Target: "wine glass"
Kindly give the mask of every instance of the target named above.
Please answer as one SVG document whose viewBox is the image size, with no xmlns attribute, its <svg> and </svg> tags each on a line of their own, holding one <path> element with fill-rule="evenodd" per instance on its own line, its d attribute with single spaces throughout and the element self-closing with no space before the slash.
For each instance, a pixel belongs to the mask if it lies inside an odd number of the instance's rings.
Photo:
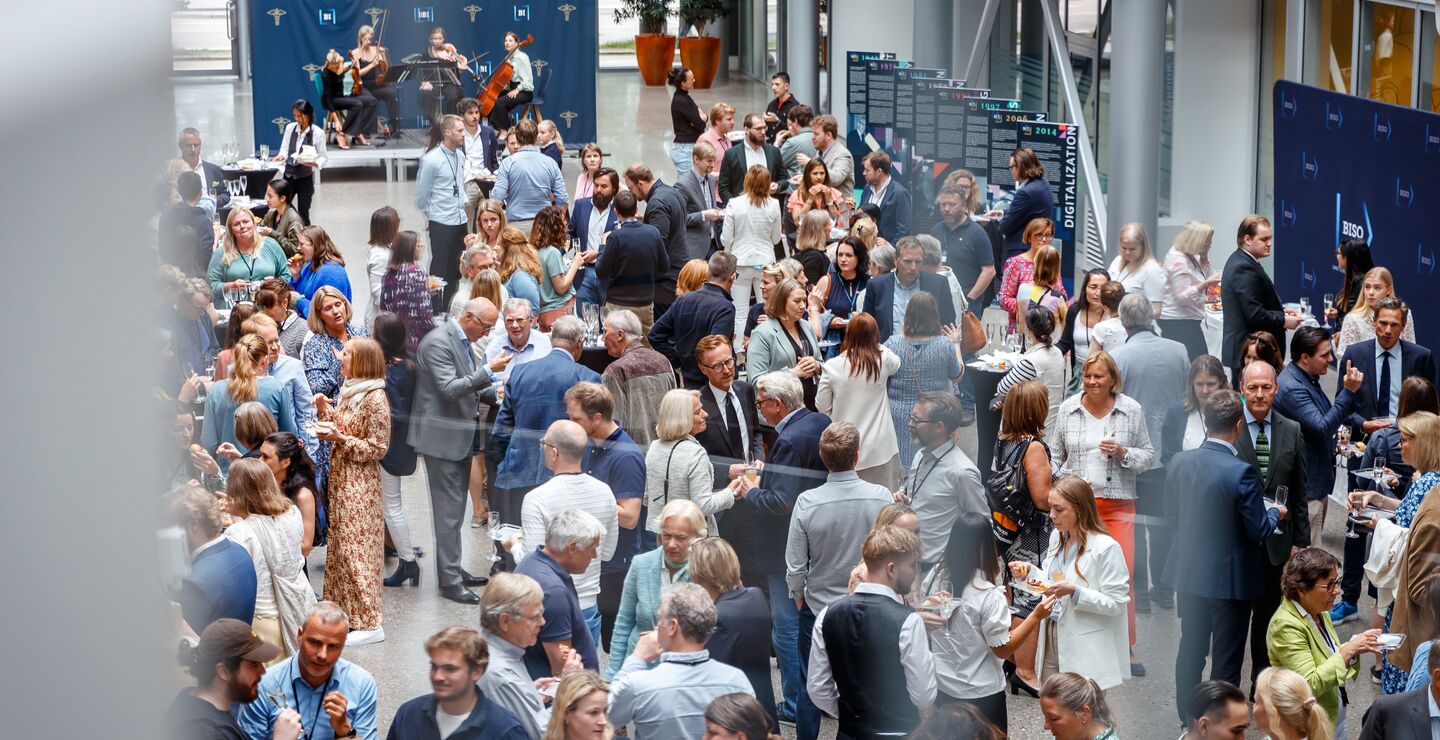
<svg viewBox="0 0 1440 740">
<path fill-rule="evenodd" d="M 1323 297 L 1325 308 L 1325 319 L 1324 328 L 1329 329 L 1330 327 L 1329 312 L 1332 310 L 1334 302 L 1334 294 L 1330 294 L 1326 293 Z"/>
<path fill-rule="evenodd" d="M 1277 486 L 1273 501 L 1280 506 L 1288 506 L 1288 486 Z M 1277 521 L 1277 525 L 1272 533 L 1281 535 L 1282 531 Z"/>
<path fill-rule="evenodd" d="M 1310 316 L 1311 312 L 1310 298 L 1303 296 L 1298 299 L 1301 315 Z"/>
</svg>

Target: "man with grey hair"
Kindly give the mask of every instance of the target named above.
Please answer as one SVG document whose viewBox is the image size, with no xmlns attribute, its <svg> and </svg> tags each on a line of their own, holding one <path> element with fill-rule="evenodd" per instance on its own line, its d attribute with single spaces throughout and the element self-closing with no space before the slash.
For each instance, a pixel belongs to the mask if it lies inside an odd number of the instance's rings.
<svg viewBox="0 0 1440 740">
<path fill-rule="evenodd" d="M 585 621 L 597 645 L 601 621 L 600 614 L 596 604 L 600 589 L 601 562 L 610 559 L 615 551 L 619 532 L 618 511 L 614 494 L 608 485 L 582 471 L 582 461 L 589 440 L 583 428 L 575 422 L 565 419 L 552 423 L 541 442 L 544 464 L 555 476 L 527 493 L 521 509 L 522 537 L 503 543 L 518 564 L 535 553 L 546 540 L 547 531 L 560 514 L 569 510 L 579 510 L 591 514 L 604 528 L 598 559 L 594 560 L 573 580 Z"/>
<path fill-rule="evenodd" d="M 777 430 L 777 440 L 771 445 L 758 487 L 742 475 L 734 484 L 741 499 L 726 515 L 726 530 L 730 541 L 740 558 L 742 577 L 747 585 L 759 587 L 768 594 L 772 616 L 772 646 L 779 662 L 784 703 L 776 709 L 781 716 L 794 717 L 803 683 L 798 654 L 798 612 L 796 602 L 788 597 L 785 553 L 794 505 L 802 494 L 826 482 L 827 468 L 820 452 L 820 437 L 832 421 L 828 416 L 807 410 L 803 404 L 803 392 L 799 379 L 787 369 L 760 375 L 755 381 L 757 411 Z"/>
<path fill-rule="evenodd" d="M 668 740 L 672 738 L 697 738 L 706 734 L 704 714 L 706 708 L 715 698 L 732 693 L 755 694 L 743 671 L 711 658 L 705 646 L 716 625 L 717 613 L 710 595 L 701 587 L 692 583 L 676 583 L 662 597 L 655 630 L 643 634 L 611 684 L 608 701 L 608 717 L 613 726 L 622 727 L 635 723 L 635 740 Z M 656 666 L 648 669 L 647 664 L 659 660 Z"/>
<path fill-rule="evenodd" d="M 928 234 L 921 234 L 914 237 L 919 241 L 922 248 L 922 264 L 921 269 L 926 272 L 944 276 L 949 284 L 951 298 L 957 316 L 968 309 L 968 302 L 965 297 L 965 293 L 954 273 L 942 263 L 942 245 L 938 238 Z"/>
<path fill-rule="evenodd" d="M 496 417 L 487 454 L 498 458 L 495 486 L 504 490 L 492 497 L 492 506 L 498 498 L 501 516 L 515 522 L 521 515 L 521 502 L 526 492 L 550 479 L 551 474 L 544 464 L 550 448 L 542 455 L 541 438 L 554 422 L 569 419 L 563 394 L 577 382 L 601 382 L 598 374 L 578 363 L 586 327 L 575 316 L 563 316 L 552 326 L 549 351 L 514 370 L 505 384 L 505 393 Z M 518 306 L 514 300 L 506 307 Z"/>
<path fill-rule="evenodd" d="M 941 327 L 955 323 L 957 315 L 948 280 L 942 276 L 923 271 L 924 249 L 917 237 L 905 236 L 895 243 L 895 268 L 893 272 L 872 278 L 865 289 L 864 310 L 876 319 L 882 341 L 902 331 L 906 309 L 912 297 L 922 291 L 930 293 L 936 299 Z"/>
<path fill-rule="evenodd" d="M 622 309 L 610 311 L 605 320 L 603 339 L 608 354 L 617 359 L 608 366 L 602 374 L 603 383 L 614 399 L 614 415 L 641 448 L 647 448 L 655 436 L 655 428 L 660 402 L 665 393 L 676 388 L 675 370 L 664 355 L 641 344 L 644 338 L 640 320 L 632 311 Z"/>
<path fill-rule="evenodd" d="M 458 314 L 469 299 L 476 276 L 485 269 L 494 269 L 496 262 L 495 251 L 488 245 L 478 241 L 461 252 L 459 264 L 460 278 L 456 292 L 450 303 L 448 312 L 452 317 Z M 500 287 L 500 301 L 502 306 L 510 297 L 507 289 L 502 283 Z"/>
<path fill-rule="evenodd" d="M 275 720 L 282 710 L 271 697 L 280 695 L 285 697 L 290 707 L 300 713 L 305 729 L 312 740 L 332 740 L 336 738 L 356 737 L 366 740 L 378 740 L 376 721 L 377 684 L 370 672 L 341 657 L 349 628 L 349 616 L 334 602 L 322 601 L 313 605 L 305 621 L 298 631 L 296 653 L 268 669 L 261 681 L 258 699 L 241 707 L 235 719 L 248 738 L 270 738 Z"/>
<path fill-rule="evenodd" d="M 202 194 L 199 205 L 212 215 L 229 203 L 230 197 L 228 189 L 225 185 L 222 168 L 201 158 L 202 143 L 201 134 L 196 128 L 188 127 L 182 130 L 177 142 L 180 158 L 190 170 L 198 175 L 202 182 Z"/>
<path fill-rule="evenodd" d="M 501 313 L 506 336 L 491 342 L 486 349 L 484 358 L 487 362 L 502 352 L 508 352 L 513 358 L 509 367 L 500 375 L 501 383 L 508 379 L 510 372 L 517 367 L 548 355 L 552 348 L 552 339 L 540 331 L 536 325 L 535 308 L 527 298 L 511 298 L 505 301 Z"/>
<path fill-rule="evenodd" d="M 532 551 L 516 569 L 515 573 L 533 578 L 542 588 L 544 622 L 536 644 L 526 648 L 524 660 L 529 676 L 533 679 L 562 675 L 572 653 L 578 654 L 584 667 L 590 670 L 598 670 L 597 641 L 579 600 L 577 579 L 583 577 L 598 593 L 599 561 L 602 542 L 613 552 L 615 525 L 615 505 L 610 497 L 608 520 L 612 523 L 608 527 L 588 511 L 577 508 L 560 511 L 550 516 L 541 535 L 543 546 Z M 527 517 L 526 538 L 532 528 Z M 590 611 L 595 612 L 592 593 Z M 598 632 L 598 611 L 595 617 Z M 529 495 L 540 492 L 539 487 Z"/>
<path fill-rule="evenodd" d="M 1124 344 L 1108 349 L 1119 369 L 1124 392 L 1141 404 L 1157 460 L 1167 453 L 1163 448 L 1163 425 L 1170 406 L 1185 396 L 1190 363 L 1184 344 L 1155 335 L 1152 302 L 1139 292 L 1125 295 L 1118 307 L 1118 317 L 1128 336 Z M 1172 603 L 1172 586 L 1164 577 L 1171 539 L 1164 515 L 1165 470 L 1161 466 L 1137 475 L 1137 518 L 1144 526 L 1136 526 L 1133 587 L 1136 612 L 1150 612 L 1152 580 L 1154 600 L 1164 607 Z"/>
<path fill-rule="evenodd" d="M 698 289 L 679 297 L 665 314 L 657 320 L 649 333 L 651 346 L 665 356 L 681 372 L 685 387 L 694 389 L 703 388 L 706 380 L 697 363 L 695 348 L 702 338 L 717 334 L 730 336 L 734 333 L 735 307 L 729 291 L 736 280 L 737 263 L 732 253 L 721 251 L 711 255 L 708 261 L 709 280 Z"/>
<path fill-rule="evenodd" d="M 545 621 L 542 588 L 532 577 L 513 573 L 498 573 L 484 590 L 480 606 L 480 630 L 489 648 L 490 662 L 478 686 L 484 695 L 518 716 L 530 739 L 544 736 L 550 717 L 550 712 L 539 690 L 539 686 L 553 686 L 558 678 L 538 682 L 530 677 L 524 659 L 525 650 L 536 644 L 540 630 Z M 567 670 L 581 667 L 579 656 L 572 652 L 570 661 L 566 665 Z"/>
</svg>

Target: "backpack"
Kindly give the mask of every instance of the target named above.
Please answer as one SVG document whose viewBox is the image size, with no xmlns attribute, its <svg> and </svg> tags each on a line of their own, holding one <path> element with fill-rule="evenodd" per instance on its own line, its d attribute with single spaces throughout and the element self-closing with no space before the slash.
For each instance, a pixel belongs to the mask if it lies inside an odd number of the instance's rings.
<svg viewBox="0 0 1440 740">
<path fill-rule="evenodd" d="M 992 473 L 986 484 L 987 503 L 991 511 L 991 530 L 1001 545 L 1006 548 L 1014 545 L 1023 529 L 1036 523 L 1041 514 L 1036 508 L 1029 494 L 1027 478 L 1023 463 L 1023 458 L 1031 443 L 1046 444 L 1042 441 L 1031 436 L 1015 442 L 1003 456 L 997 451 L 992 466 Z"/>
</svg>

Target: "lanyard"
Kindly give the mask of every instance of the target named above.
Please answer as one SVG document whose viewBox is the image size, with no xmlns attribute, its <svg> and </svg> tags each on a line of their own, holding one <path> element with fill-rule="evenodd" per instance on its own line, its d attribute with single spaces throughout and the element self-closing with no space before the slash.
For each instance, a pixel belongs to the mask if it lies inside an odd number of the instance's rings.
<svg viewBox="0 0 1440 740">
<path fill-rule="evenodd" d="M 255 264 L 258 262 L 258 257 L 259 245 L 257 244 L 251 259 L 247 260 L 243 253 L 237 253 L 237 255 L 242 262 L 247 268 L 249 278 L 253 281 Z"/>
<path fill-rule="evenodd" d="M 302 736 L 308 738 L 312 735 L 314 728 L 318 727 L 318 722 L 323 706 L 326 690 L 329 686 L 333 673 L 321 687 L 317 703 L 316 709 L 312 716 L 311 729 L 307 731 L 302 724 Z M 295 679 L 295 665 L 292 661 L 290 668 L 290 674 L 289 683 L 292 689 L 294 696 L 294 704 L 297 711 L 299 710 L 299 698 L 298 689 L 294 689 Z"/>
<path fill-rule="evenodd" d="M 459 196 L 459 184 L 460 180 L 459 171 L 459 167 L 451 157 L 449 150 L 442 146 L 445 151 L 441 154 L 446 160 L 452 172 L 452 191 L 455 196 Z"/>
<path fill-rule="evenodd" d="M 923 477 L 919 477 L 920 463 L 916 464 L 914 476 L 919 478 L 911 493 L 912 500 L 918 498 L 919 494 L 925 483 L 943 459 L 956 448 L 953 444 L 948 450 L 937 457 Z"/>
</svg>

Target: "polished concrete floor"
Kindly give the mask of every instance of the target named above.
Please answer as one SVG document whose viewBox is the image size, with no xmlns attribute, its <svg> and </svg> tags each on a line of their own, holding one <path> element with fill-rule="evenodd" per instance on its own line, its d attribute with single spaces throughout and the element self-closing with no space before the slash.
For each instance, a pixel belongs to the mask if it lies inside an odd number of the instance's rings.
<svg viewBox="0 0 1440 740">
<path fill-rule="evenodd" d="M 384 609 L 385 643 L 352 648 L 344 655 L 373 673 L 379 681 L 379 721 L 382 738 L 397 707 L 407 699 L 429 691 L 424 639 L 450 624 L 478 625 L 478 609 L 440 599 L 430 566 L 433 541 L 428 494 L 423 470 L 404 480 L 405 509 L 415 542 L 425 549 L 420 586 L 386 589 Z M 313 220 L 327 229 L 344 254 L 358 312 L 362 316 L 368 301 L 365 261 L 370 213 L 384 204 L 399 210 L 403 228 L 424 231 L 413 205 L 414 183 L 386 183 L 381 166 L 336 169 L 325 173 L 313 207 Z M 598 74 L 600 137 L 609 164 L 619 169 L 638 160 L 649 164 L 663 179 L 673 180 L 674 170 L 668 156 L 670 90 L 643 86 L 633 71 Z M 1173 668 L 1180 627 L 1173 611 L 1158 609 L 1153 614 L 1137 616 L 1138 654 L 1150 673 L 1106 692 L 1123 738 L 1159 739 L 1176 737 Z M 207 159 L 227 140 L 251 149 L 249 87 L 228 81 L 191 81 L 176 84 L 176 128 L 193 125 L 204 133 Z M 733 78 L 730 83 L 693 94 L 703 108 L 720 99 L 737 107 L 740 113 L 762 111 L 770 93 L 765 85 Z M 1009 698 L 1011 736 L 1019 739 L 1047 737 L 1036 700 L 1024 696 Z M 491 546 L 484 529 L 465 528 L 465 566 L 474 573 L 485 571 Z M 1350 686 L 1351 699 L 1360 710 L 1352 713 L 1347 724 L 1352 738 L 1359 734 L 1360 714 L 1378 692 L 1364 671 Z M 1332 513 L 1322 543 L 1338 555 L 1343 543 L 1343 518 Z M 324 549 L 316 549 L 310 557 L 310 572 L 318 592 L 323 574 Z M 961 447 L 973 458 L 977 444 L 973 426 L 962 431 Z M 572 185 L 578 170 L 575 159 L 568 158 L 563 170 Z M 1360 629 L 1356 622 L 1340 628 L 1344 639 Z M 827 721 L 823 737 L 834 737 L 834 722 Z M 785 738 L 794 737 L 792 728 L 784 727 Z M 999 320 L 992 309 L 986 323 Z M 1333 375 L 1327 379 L 1333 392 Z"/>
</svg>

